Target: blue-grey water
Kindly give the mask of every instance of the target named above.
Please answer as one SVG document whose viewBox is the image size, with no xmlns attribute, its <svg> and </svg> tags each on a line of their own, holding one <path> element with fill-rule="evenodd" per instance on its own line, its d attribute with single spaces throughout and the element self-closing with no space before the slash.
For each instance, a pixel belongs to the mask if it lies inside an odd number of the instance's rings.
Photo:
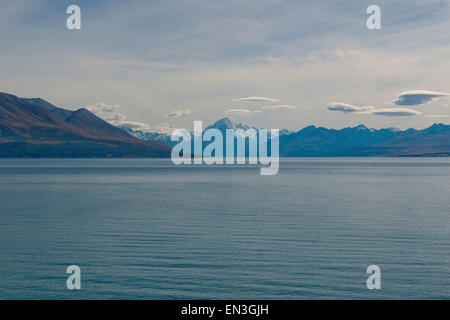
<svg viewBox="0 0 450 320">
<path fill-rule="evenodd" d="M 169 160 L 142 159 L 92 160 L 0 160 L 0 299 L 7 299 L 332 299 L 450 299 L 450 159 L 402 158 L 283 159 L 278 176 L 260 176 L 258 168 L 245 166 L 217 167 L 173 166 Z M 81 290 L 68 290 L 66 268 L 73 263 L 81 268 Z M 373 264 L 381 267 L 381 290 L 368 290 L 366 267 Z"/>
</svg>

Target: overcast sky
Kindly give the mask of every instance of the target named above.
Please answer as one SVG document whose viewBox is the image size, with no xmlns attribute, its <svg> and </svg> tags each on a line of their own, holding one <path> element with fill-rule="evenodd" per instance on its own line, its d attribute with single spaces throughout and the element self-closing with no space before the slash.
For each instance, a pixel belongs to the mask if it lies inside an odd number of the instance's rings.
<svg viewBox="0 0 450 320">
<path fill-rule="evenodd" d="M 40 97 L 58 106 L 72 109 L 89 106 L 104 113 L 120 113 L 119 120 L 143 123 L 153 128 L 164 126 L 192 128 L 193 120 L 203 120 L 205 125 L 225 116 L 259 127 L 296 129 L 311 125 L 339 128 L 363 123 L 370 127 L 422 128 L 436 122 L 450 123 L 450 47 L 450 0 L 354 0 L 294 1 L 274 0 L 176 0 L 134 1 L 90 0 L 82 1 L 48 0 L 32 1 L 16 0 L 0 3 L 0 91 L 24 97 Z M 71 4 L 79 4 L 82 14 L 82 30 L 66 29 L 66 7 Z M 374 3 L 381 7 L 381 30 L 368 30 L 366 7 Z"/>
</svg>

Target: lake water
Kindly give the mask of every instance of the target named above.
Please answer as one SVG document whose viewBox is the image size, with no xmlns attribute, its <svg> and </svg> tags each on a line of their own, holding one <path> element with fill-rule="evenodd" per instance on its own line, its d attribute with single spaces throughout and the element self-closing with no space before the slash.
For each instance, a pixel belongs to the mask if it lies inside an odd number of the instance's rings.
<svg viewBox="0 0 450 320">
<path fill-rule="evenodd" d="M 0 160 L 0 298 L 5 299 L 317 299 L 423 299 L 450 299 L 450 159 L 401 158 L 282 159 L 278 176 L 260 176 L 259 168 L 244 166 L 219 167 L 173 166 L 168 159 L 66 160 Z M 70 291 L 66 287 L 66 267 L 73 264 L 81 267 L 82 289 Z M 381 290 L 368 290 L 366 267 L 373 264 L 381 267 Z"/>
</svg>

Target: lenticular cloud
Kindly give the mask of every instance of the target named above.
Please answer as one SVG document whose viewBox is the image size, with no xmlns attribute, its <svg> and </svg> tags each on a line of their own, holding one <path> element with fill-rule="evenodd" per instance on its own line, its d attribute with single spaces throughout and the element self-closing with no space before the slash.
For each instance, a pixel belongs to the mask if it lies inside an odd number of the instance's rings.
<svg viewBox="0 0 450 320">
<path fill-rule="evenodd" d="M 418 105 L 433 101 L 433 100 L 444 97 L 449 96 L 448 93 L 428 91 L 424 90 L 412 90 L 403 92 L 398 96 L 394 102 L 396 105 L 407 106 Z"/>
<path fill-rule="evenodd" d="M 374 107 L 368 106 L 366 106 L 360 107 L 345 103 L 339 102 L 332 102 L 328 104 L 328 110 L 333 111 L 339 111 L 345 113 L 370 113 L 373 109 L 374 111 Z"/>
<path fill-rule="evenodd" d="M 382 116 L 401 117 L 421 115 L 421 112 L 412 109 L 396 107 L 392 108 L 382 108 L 378 109 L 372 106 L 368 106 L 360 107 L 344 103 L 338 102 L 330 102 L 327 107 L 329 111 L 338 111 L 347 114 L 352 113 L 361 114 L 378 115 Z"/>
</svg>

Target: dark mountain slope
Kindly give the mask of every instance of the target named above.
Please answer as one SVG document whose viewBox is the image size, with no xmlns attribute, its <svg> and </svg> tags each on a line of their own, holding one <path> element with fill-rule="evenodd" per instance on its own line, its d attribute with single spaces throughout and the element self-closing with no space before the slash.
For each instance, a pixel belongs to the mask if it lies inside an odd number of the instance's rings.
<svg viewBox="0 0 450 320">
<path fill-rule="evenodd" d="M 79 139 L 88 137 L 79 132 L 75 127 L 49 112 L 41 108 L 23 101 L 19 98 L 12 95 L 0 93 L 0 135 L 3 139 L 15 141 L 20 140 L 47 140 L 70 139 Z"/>
<path fill-rule="evenodd" d="M 112 125 L 107 122 L 96 116 L 86 109 L 83 108 L 76 111 L 72 112 L 71 116 L 65 120 L 69 123 L 86 133 L 99 139 L 121 141 L 132 143 L 136 143 L 136 140 L 138 140 L 122 130 Z"/>
<path fill-rule="evenodd" d="M 21 100 L 42 108 L 48 111 L 49 111 L 61 119 L 66 120 L 72 115 L 72 111 L 60 108 L 57 107 L 40 98 L 21 98 Z"/>
<path fill-rule="evenodd" d="M 136 139 L 127 133 L 103 120 L 84 108 L 79 109 L 75 111 L 66 110 L 55 106 L 40 98 L 35 98 L 27 99 L 22 98 L 21 100 L 29 102 L 34 105 L 43 108 L 68 123 L 73 125 L 78 129 L 90 136 L 107 140 L 126 141 L 134 144 Z"/>
<path fill-rule="evenodd" d="M 171 149 L 162 143 L 151 141 L 143 141 L 133 137 L 122 130 L 111 125 L 84 109 L 73 111 L 58 108 L 41 99 L 22 99 L 10 94 L 0 93 L 0 157 L 144 157 L 168 157 Z"/>
</svg>

